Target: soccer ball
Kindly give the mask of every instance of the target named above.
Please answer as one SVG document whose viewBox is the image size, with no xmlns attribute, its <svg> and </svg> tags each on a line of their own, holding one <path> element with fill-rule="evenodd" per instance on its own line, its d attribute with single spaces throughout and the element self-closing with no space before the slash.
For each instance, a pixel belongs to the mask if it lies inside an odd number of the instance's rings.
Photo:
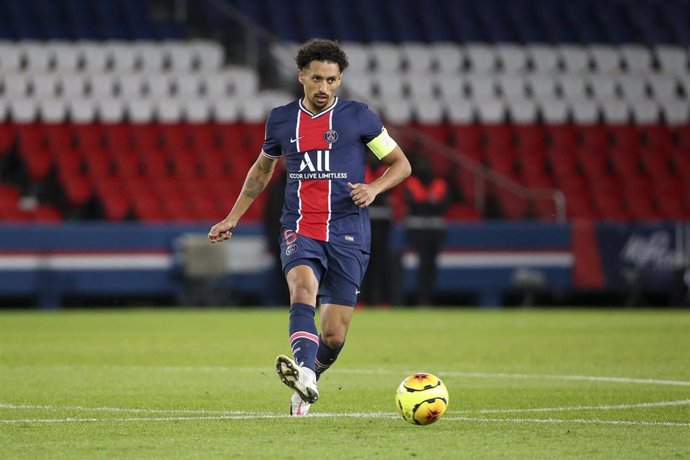
<svg viewBox="0 0 690 460">
<path fill-rule="evenodd" d="M 447 389 L 443 382 L 437 377 L 428 373 L 417 373 L 409 376 L 401 382 L 396 393 L 396 405 L 398 413 L 408 422 L 417 425 L 428 425 L 433 423 L 443 416 L 448 406 L 449 397 Z"/>
</svg>

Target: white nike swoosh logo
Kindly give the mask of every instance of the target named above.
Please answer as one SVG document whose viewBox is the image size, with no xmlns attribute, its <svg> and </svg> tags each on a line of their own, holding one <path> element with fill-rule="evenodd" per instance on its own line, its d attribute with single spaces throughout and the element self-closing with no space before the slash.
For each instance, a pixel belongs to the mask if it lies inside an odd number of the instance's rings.
<svg viewBox="0 0 690 460">
<path fill-rule="evenodd" d="M 303 136 L 297 138 L 295 139 L 290 138 L 292 139 L 290 139 L 290 143 L 294 143 L 299 140 L 303 138 Z"/>
</svg>

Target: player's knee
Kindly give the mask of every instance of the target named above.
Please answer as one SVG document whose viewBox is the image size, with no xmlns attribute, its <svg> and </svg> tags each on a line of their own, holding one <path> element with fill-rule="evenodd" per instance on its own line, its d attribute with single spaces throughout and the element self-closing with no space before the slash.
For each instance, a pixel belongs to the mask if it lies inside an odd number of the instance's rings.
<svg viewBox="0 0 690 460">
<path fill-rule="evenodd" d="M 308 283 L 294 283 L 290 288 L 290 293 L 291 303 L 295 303 L 295 302 L 311 304 L 315 302 L 314 299 L 316 298 L 317 290 L 317 286 L 312 286 Z"/>
<path fill-rule="evenodd" d="M 333 349 L 341 347 L 345 341 L 345 331 L 335 330 L 323 330 L 321 334 L 321 339 L 328 347 Z"/>
</svg>

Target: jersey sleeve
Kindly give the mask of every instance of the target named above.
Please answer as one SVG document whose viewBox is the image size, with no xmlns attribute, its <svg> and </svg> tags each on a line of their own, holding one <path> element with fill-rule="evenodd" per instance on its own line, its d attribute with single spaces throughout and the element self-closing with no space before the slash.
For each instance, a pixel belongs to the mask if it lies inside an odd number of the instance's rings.
<svg viewBox="0 0 690 460">
<path fill-rule="evenodd" d="M 362 107 L 359 118 L 362 136 L 362 140 L 369 148 L 373 152 L 377 158 L 381 159 L 390 153 L 397 145 L 397 144 L 390 136 L 377 115 L 365 106 Z"/>
<path fill-rule="evenodd" d="M 272 110 L 267 119 L 265 127 L 265 137 L 262 149 L 262 154 L 271 159 L 278 159 L 283 155 L 282 148 L 277 139 L 273 112 Z"/>
</svg>

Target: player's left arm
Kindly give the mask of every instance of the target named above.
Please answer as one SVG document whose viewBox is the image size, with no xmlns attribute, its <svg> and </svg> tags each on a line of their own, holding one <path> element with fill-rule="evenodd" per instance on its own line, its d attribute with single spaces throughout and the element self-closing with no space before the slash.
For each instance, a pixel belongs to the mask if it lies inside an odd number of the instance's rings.
<svg viewBox="0 0 690 460">
<path fill-rule="evenodd" d="M 379 152 L 373 151 L 379 159 L 389 166 L 382 175 L 373 181 L 367 184 L 366 183 L 348 184 L 351 190 L 350 194 L 354 203 L 361 208 L 369 206 L 375 199 L 377 195 L 386 191 L 400 183 L 411 174 L 411 166 L 406 156 L 401 148 L 396 144 L 393 149 L 381 156 Z"/>
</svg>

